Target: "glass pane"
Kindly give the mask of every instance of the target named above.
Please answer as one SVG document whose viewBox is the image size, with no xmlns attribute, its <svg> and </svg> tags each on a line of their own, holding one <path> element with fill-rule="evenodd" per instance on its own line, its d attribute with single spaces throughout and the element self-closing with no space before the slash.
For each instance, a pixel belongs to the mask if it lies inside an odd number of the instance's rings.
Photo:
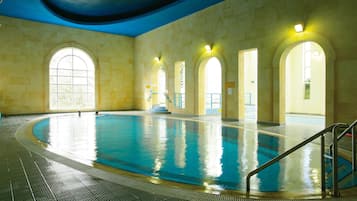
<svg viewBox="0 0 357 201">
<path fill-rule="evenodd" d="M 94 87 L 88 86 L 87 87 L 87 92 L 90 93 L 94 93 L 95 91 Z"/>
<path fill-rule="evenodd" d="M 55 85 L 51 84 L 50 87 L 50 93 L 57 93 L 57 85 Z"/>
<path fill-rule="evenodd" d="M 304 82 L 310 82 L 311 80 L 311 68 L 305 68 L 304 75 Z"/>
<path fill-rule="evenodd" d="M 71 94 L 72 92 L 72 85 L 58 85 L 58 93 L 67 93 Z"/>
<path fill-rule="evenodd" d="M 66 69 L 68 70 L 63 69 L 59 69 L 58 71 L 58 75 L 61 76 L 72 76 L 72 70 Z"/>
<path fill-rule="evenodd" d="M 73 86 L 73 93 L 87 93 L 87 86 L 83 85 L 79 85 L 81 86 Z"/>
<path fill-rule="evenodd" d="M 50 81 L 49 79 L 50 84 L 57 84 L 57 76 L 50 76 Z"/>
<path fill-rule="evenodd" d="M 88 72 L 89 71 L 83 70 L 74 70 L 73 72 L 73 76 L 78 77 L 86 77 Z"/>
<path fill-rule="evenodd" d="M 57 76 L 57 69 L 50 69 L 50 76 Z"/>
<path fill-rule="evenodd" d="M 72 84 L 72 77 L 58 77 L 58 84 Z"/>
<path fill-rule="evenodd" d="M 92 108 L 94 107 L 95 103 L 95 97 L 94 92 L 92 93 L 88 93 L 88 106 Z"/>
<path fill-rule="evenodd" d="M 89 55 L 85 52 L 79 49 L 75 48 L 74 49 L 73 53 L 77 56 L 83 60 L 86 65 L 85 69 L 92 70 L 94 70 L 94 65 L 93 61 Z"/>
<path fill-rule="evenodd" d="M 57 103 L 57 94 L 52 94 L 51 92 L 50 97 L 50 109 L 57 109 L 58 108 Z"/>
<path fill-rule="evenodd" d="M 88 79 L 88 83 L 89 87 L 93 87 L 94 89 L 94 79 L 89 77 Z"/>
<path fill-rule="evenodd" d="M 77 70 L 86 70 L 87 68 L 87 66 L 83 59 L 78 57 L 74 57 L 73 64 L 73 68 Z"/>
<path fill-rule="evenodd" d="M 85 78 L 79 77 L 74 77 L 73 80 L 73 84 L 76 85 L 87 85 L 87 78 L 83 77 Z"/>
<path fill-rule="evenodd" d="M 57 68 L 60 69 L 72 69 L 73 63 L 72 64 L 73 59 L 72 58 L 74 57 L 70 56 L 66 56 L 64 57 L 59 61 L 58 66 Z"/>
<path fill-rule="evenodd" d="M 59 93 L 58 96 L 58 105 L 59 109 L 70 109 L 70 108 L 72 105 L 72 96 L 69 94 L 65 94 Z"/>
</svg>

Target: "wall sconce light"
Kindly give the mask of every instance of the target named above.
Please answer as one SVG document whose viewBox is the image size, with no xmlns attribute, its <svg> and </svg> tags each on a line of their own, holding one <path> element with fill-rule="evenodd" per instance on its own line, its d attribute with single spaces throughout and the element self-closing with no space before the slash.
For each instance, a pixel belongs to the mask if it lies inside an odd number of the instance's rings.
<svg viewBox="0 0 357 201">
<path fill-rule="evenodd" d="M 154 58 L 155 61 L 159 63 L 161 59 L 161 58 L 162 57 L 158 56 Z"/>
<path fill-rule="evenodd" d="M 299 23 L 301 24 L 296 24 L 294 27 L 295 31 L 298 33 L 305 31 L 304 30 L 303 24 Z"/>
<path fill-rule="evenodd" d="M 212 45 L 207 45 L 209 44 L 205 45 L 205 48 L 207 53 L 211 53 L 212 51 Z"/>
</svg>

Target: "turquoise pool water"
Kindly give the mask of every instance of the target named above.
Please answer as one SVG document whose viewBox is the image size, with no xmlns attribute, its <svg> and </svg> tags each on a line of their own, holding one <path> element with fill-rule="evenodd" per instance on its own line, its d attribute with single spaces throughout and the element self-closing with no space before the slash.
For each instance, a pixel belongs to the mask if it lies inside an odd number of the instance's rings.
<svg viewBox="0 0 357 201">
<path fill-rule="evenodd" d="M 298 143 L 294 140 L 290 141 L 285 138 L 250 130 L 224 126 L 219 123 L 205 123 L 194 121 L 166 118 L 155 116 L 105 115 L 97 116 L 90 114 L 79 117 L 72 115 L 50 117 L 42 120 L 35 124 L 33 128 L 33 134 L 39 140 L 47 144 L 49 150 L 60 153 L 66 153 L 82 160 L 93 162 L 159 179 L 200 186 L 212 190 L 245 190 L 245 180 L 247 173 L 258 167 L 287 149 Z M 320 174 L 319 145 L 311 144 L 300 151 L 259 173 L 251 179 L 251 189 L 263 192 L 273 192 L 280 191 L 314 193 L 320 192 Z M 350 163 L 340 157 L 340 177 L 343 178 L 350 172 Z M 344 187 L 355 185 L 353 181 L 344 182 Z M 327 171 L 331 171 L 329 165 L 327 160 Z M 327 180 L 330 186 L 330 176 Z"/>
</svg>

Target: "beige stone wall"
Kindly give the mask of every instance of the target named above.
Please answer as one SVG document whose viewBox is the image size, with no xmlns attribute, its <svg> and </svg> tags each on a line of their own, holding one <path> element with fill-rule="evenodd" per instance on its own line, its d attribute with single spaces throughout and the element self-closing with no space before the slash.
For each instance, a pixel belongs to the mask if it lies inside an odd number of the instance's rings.
<svg viewBox="0 0 357 201">
<path fill-rule="evenodd" d="M 96 109 L 101 110 L 110 110 L 133 109 L 134 73 L 133 71 L 134 40 L 133 38 L 69 28 L 64 27 L 33 22 L 0 16 L 0 22 L 2 25 L 0 29 L 0 112 L 7 114 L 42 113 L 49 112 L 48 87 L 48 69 L 49 61 L 53 53 L 60 48 L 68 45 L 72 45 L 81 48 L 91 55 L 96 65 Z"/>
<path fill-rule="evenodd" d="M 197 91 L 197 74 L 199 62 L 210 55 L 204 53 L 204 45 L 208 43 L 214 44 L 212 56 L 216 56 L 220 58 L 223 65 L 223 89 L 226 82 L 235 82 L 235 88 L 232 95 L 228 95 L 224 88 L 222 117 L 228 119 L 238 119 L 238 51 L 253 48 L 258 48 L 258 121 L 267 122 L 283 123 L 284 104 L 283 99 L 284 93 L 280 91 L 281 83 L 284 79 L 280 76 L 284 70 L 280 59 L 285 59 L 287 50 L 306 40 L 316 41 L 326 51 L 326 109 L 327 123 L 334 122 L 349 122 L 357 118 L 356 100 L 357 94 L 355 79 L 357 72 L 357 47 L 355 40 L 357 33 L 355 9 L 357 5 L 357 1 L 351 0 L 305 0 L 225 0 L 225 1 L 202 11 L 137 37 L 135 41 L 135 104 L 137 109 L 147 109 L 148 105 L 145 99 L 145 85 L 151 82 L 150 77 L 154 57 L 160 55 L 168 71 L 168 89 L 171 96 L 174 90 L 174 62 L 181 61 L 186 61 L 186 108 L 183 113 L 190 114 L 197 114 L 198 109 L 196 95 Z M 293 27 L 298 22 L 305 22 L 305 32 L 298 34 L 294 32 Z M 173 108 L 169 106 L 171 112 L 179 112 Z"/>
</svg>

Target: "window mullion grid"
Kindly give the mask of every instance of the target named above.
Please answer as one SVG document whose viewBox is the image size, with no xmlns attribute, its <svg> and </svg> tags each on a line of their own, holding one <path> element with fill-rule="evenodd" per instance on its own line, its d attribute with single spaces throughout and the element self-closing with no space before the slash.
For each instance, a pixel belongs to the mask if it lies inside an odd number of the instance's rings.
<svg viewBox="0 0 357 201">
<path fill-rule="evenodd" d="M 75 97 L 74 82 L 74 48 L 70 49 L 72 50 L 71 55 L 71 65 L 72 69 L 71 76 L 71 102 L 72 102 L 74 107 L 77 107 L 80 111 L 79 105 L 75 103 L 78 102 L 73 98 Z"/>
<path fill-rule="evenodd" d="M 90 80 L 93 79 L 92 71 L 88 68 L 88 63 L 83 60 L 84 65 L 79 67 L 86 67 L 86 69 L 76 69 L 77 67 L 75 63 L 77 57 L 74 52 L 75 48 L 70 48 L 70 52 L 62 57 L 69 57 L 66 64 L 64 64 L 69 66 L 61 66 L 61 62 L 55 63 L 56 69 L 54 69 L 57 74 L 55 78 L 57 83 L 53 84 L 52 82 L 52 86 L 57 88 L 50 93 L 53 94 L 52 98 L 56 98 L 56 100 L 52 100 L 52 103 L 56 104 L 53 109 L 59 110 L 62 109 L 82 109 L 92 107 L 94 106 L 91 101 L 90 105 L 88 101 L 90 96 L 89 91 L 91 88 Z M 82 83 L 85 78 L 88 83 Z M 78 78 L 78 84 L 74 81 Z M 78 91 L 75 90 L 76 85 L 78 89 Z M 95 95 L 91 91 L 91 95 Z M 84 108 L 80 108 L 83 104 Z M 76 100 L 75 97 L 79 97 Z M 60 59 L 56 61 L 60 61 Z M 58 104 L 63 103 L 60 105 Z"/>
</svg>

